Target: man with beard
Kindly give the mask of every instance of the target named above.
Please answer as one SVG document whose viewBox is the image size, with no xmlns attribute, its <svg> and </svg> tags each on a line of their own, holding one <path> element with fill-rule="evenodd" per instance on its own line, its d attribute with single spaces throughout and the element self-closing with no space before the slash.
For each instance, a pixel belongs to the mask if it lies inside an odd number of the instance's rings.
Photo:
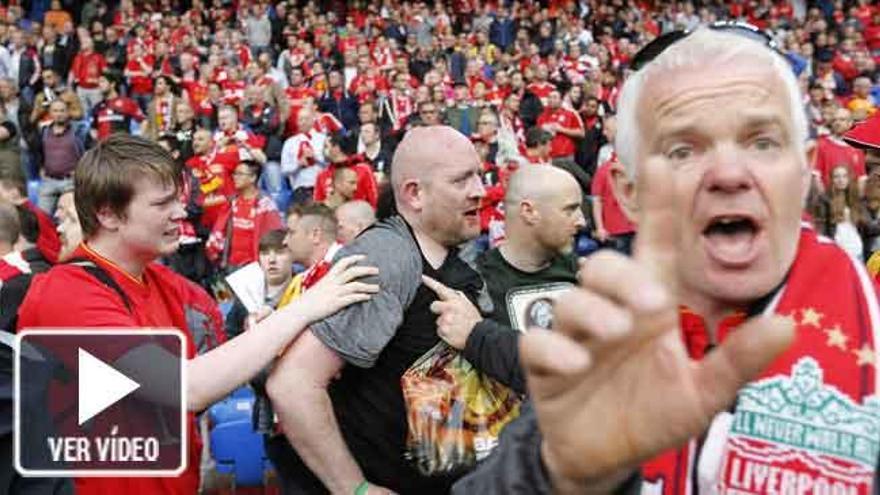
<svg viewBox="0 0 880 495">
<path fill-rule="evenodd" d="M 112 133 L 130 133 L 133 121 L 140 123 L 146 118 L 137 103 L 128 97 L 120 96 L 117 91 L 117 83 L 111 74 L 104 73 L 98 80 L 98 85 L 104 98 L 93 108 L 92 127 L 92 134 L 95 139 L 102 141 L 108 138 Z"/>
<path fill-rule="evenodd" d="M 479 235 L 479 202 L 485 192 L 480 178 L 481 164 L 471 142 L 451 127 L 416 127 L 403 138 L 395 154 L 391 181 L 399 214 L 374 225 L 338 253 L 366 253 L 370 263 L 378 266 L 382 292 L 376 296 L 376 304 L 363 304 L 316 324 L 281 357 L 266 385 L 285 434 L 298 453 L 285 469 L 304 493 L 321 493 L 325 488 L 338 493 L 376 489 L 370 482 L 404 493 L 446 493 L 452 480 L 424 477 L 402 459 L 407 428 L 400 379 L 403 371 L 439 342 L 429 307 L 436 297 L 421 281 L 424 273 L 474 298 L 482 284 L 478 274 L 458 257 L 456 246 Z M 329 387 L 331 379 L 340 373 L 340 378 Z"/>
<path fill-rule="evenodd" d="M 519 393 L 525 393 L 525 379 L 520 366 L 518 348 L 519 336 L 532 326 L 529 313 L 552 314 L 553 301 L 577 283 L 578 259 L 573 250 L 575 234 L 585 226 L 580 185 L 567 171 L 551 166 L 525 166 L 511 176 L 504 200 L 505 218 L 505 240 L 503 244 L 484 253 L 478 258 L 477 267 L 485 282 L 493 307 L 483 318 L 471 303 L 437 281 L 426 279 L 426 284 L 438 293 L 440 300 L 432 308 L 438 315 L 438 334 L 449 345 L 463 351 L 463 356 L 479 370 L 507 385 Z M 546 320 L 541 327 L 549 329 L 551 322 Z"/>
</svg>

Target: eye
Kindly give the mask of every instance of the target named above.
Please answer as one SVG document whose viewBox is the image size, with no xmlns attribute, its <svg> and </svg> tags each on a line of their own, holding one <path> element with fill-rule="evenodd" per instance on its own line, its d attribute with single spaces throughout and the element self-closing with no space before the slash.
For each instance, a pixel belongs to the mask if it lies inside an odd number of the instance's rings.
<svg viewBox="0 0 880 495">
<path fill-rule="evenodd" d="M 667 158 L 674 161 L 683 161 L 688 159 L 692 156 L 693 152 L 693 147 L 686 145 L 680 145 L 672 148 L 667 154 Z"/>
<path fill-rule="evenodd" d="M 778 147 L 778 143 L 774 140 L 768 137 L 759 137 L 753 141 L 753 147 L 760 151 L 767 151 Z"/>
</svg>

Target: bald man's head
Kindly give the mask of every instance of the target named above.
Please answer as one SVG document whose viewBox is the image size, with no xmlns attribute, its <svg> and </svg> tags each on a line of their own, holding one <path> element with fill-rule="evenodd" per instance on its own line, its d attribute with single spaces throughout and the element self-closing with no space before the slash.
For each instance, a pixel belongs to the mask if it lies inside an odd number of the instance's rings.
<svg viewBox="0 0 880 495">
<path fill-rule="evenodd" d="M 376 221 L 375 212 L 372 207 L 368 202 L 360 200 L 353 200 L 345 203 L 339 206 L 335 211 L 338 227 L 338 236 L 340 241 L 344 244 L 349 242 L 359 235 L 360 233 Z"/>
<path fill-rule="evenodd" d="M 415 128 L 409 131 L 398 146 L 393 159 L 391 181 L 398 212 L 413 226 L 444 246 L 453 246 L 479 235 L 479 218 L 478 211 L 480 200 L 485 194 L 481 178 L 481 161 L 473 145 L 467 137 L 449 126 L 427 126 Z"/>
<path fill-rule="evenodd" d="M 537 246 L 548 252 L 558 254 L 570 252 L 573 246 L 573 239 L 577 232 L 585 226 L 585 219 L 581 209 L 583 197 L 580 187 L 575 179 L 569 172 L 553 166 L 543 165 L 526 165 L 515 172 L 509 182 L 505 198 L 507 242 L 529 246 Z"/>
</svg>

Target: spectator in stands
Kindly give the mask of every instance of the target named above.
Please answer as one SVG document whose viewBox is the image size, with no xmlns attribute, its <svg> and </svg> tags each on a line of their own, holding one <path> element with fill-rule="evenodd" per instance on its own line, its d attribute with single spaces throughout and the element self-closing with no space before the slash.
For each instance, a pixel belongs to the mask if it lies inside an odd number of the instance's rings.
<svg viewBox="0 0 880 495">
<path fill-rule="evenodd" d="M 71 253 L 75 250 L 82 240 L 82 233 L 75 207 L 73 187 L 62 192 L 58 199 L 57 206 L 55 212 L 55 220 L 57 224 L 57 230 L 61 245 L 59 256 L 59 261 L 63 261 L 67 259 Z"/>
<path fill-rule="evenodd" d="M 844 141 L 843 137 L 852 126 L 850 110 L 838 107 L 834 112 L 830 124 L 831 134 L 819 137 L 816 149 L 815 170 L 821 180 L 825 190 L 829 190 L 831 175 L 831 169 L 841 163 L 847 165 L 855 178 L 859 180 L 866 175 L 865 156 L 863 151 L 853 147 Z"/>
<path fill-rule="evenodd" d="M 53 122 L 49 107 L 51 102 L 57 99 L 64 101 L 67 106 L 70 119 L 77 120 L 84 118 L 84 110 L 81 104 L 80 99 L 70 88 L 61 85 L 57 72 L 50 68 L 46 68 L 42 72 L 43 89 L 35 96 L 33 109 L 30 118 L 30 122 L 38 129 Z"/>
<path fill-rule="evenodd" d="M 325 142 L 324 154 L 326 159 L 327 167 L 320 171 L 315 182 L 314 198 L 315 202 L 324 202 L 328 197 L 336 179 L 336 170 L 347 167 L 356 173 L 356 188 L 353 192 L 351 197 L 338 197 L 334 200 L 339 203 L 354 199 L 366 201 L 375 207 L 378 199 L 378 190 L 375 177 L 371 168 L 362 155 L 354 154 L 356 145 L 350 135 L 339 132 L 330 135 Z M 340 175 L 340 183 L 348 182 L 344 175 Z M 348 190 L 340 191 L 340 194 L 347 194 Z"/>
<path fill-rule="evenodd" d="M 175 86 L 171 76 L 161 75 L 154 79 L 153 88 L 153 97 L 147 105 L 146 115 L 147 117 L 142 127 L 142 134 L 147 138 L 154 141 L 163 134 L 172 132 L 176 125 L 177 116 L 175 110 L 178 103 L 182 101 L 175 93 Z"/>
<path fill-rule="evenodd" d="M 467 82 L 462 80 L 455 83 L 454 90 L 454 101 L 445 111 L 443 116 L 444 122 L 468 137 L 473 133 L 477 132 L 477 128 L 479 115 L 479 109 L 473 106 L 469 102 Z"/>
<path fill-rule="evenodd" d="M 298 126 L 299 132 L 286 140 L 282 149 L 281 160 L 281 171 L 288 177 L 293 195 L 292 202 L 297 203 L 303 203 L 313 198 L 316 185 L 316 181 L 325 158 L 323 152 L 328 135 L 316 128 L 315 113 L 310 107 L 303 107 L 298 113 Z"/>
<path fill-rule="evenodd" d="M 550 144 L 550 159 L 559 159 L 574 160 L 578 140 L 584 138 L 585 134 L 583 124 L 579 115 L 575 112 L 561 105 L 561 96 L 559 90 L 553 89 L 547 93 L 547 107 L 539 117 L 537 123 L 541 128 L 552 136 Z"/>
<path fill-rule="evenodd" d="M 117 81 L 106 71 L 99 79 L 99 85 L 102 95 L 102 99 L 93 110 L 92 121 L 92 137 L 100 142 L 106 139 L 113 133 L 127 133 L 131 131 L 134 122 L 140 123 L 146 118 L 137 103 L 130 98 L 119 95 L 117 91 Z"/>
<path fill-rule="evenodd" d="M 61 244 L 54 223 L 50 216 L 28 200 L 26 180 L 19 166 L 2 165 L 0 167 L 0 200 L 10 203 L 18 209 L 22 217 L 29 217 L 23 222 L 34 226 L 31 241 L 35 244 L 44 259 L 49 263 L 57 263 Z"/>
<path fill-rule="evenodd" d="M 258 247 L 261 236 L 271 230 L 281 228 L 283 224 L 275 203 L 267 196 L 261 193 L 257 186 L 260 169 L 260 164 L 246 159 L 237 165 L 232 175 L 236 193 L 231 199 L 229 209 L 217 219 L 206 246 L 206 252 L 209 258 L 219 269 L 227 273 L 257 260 L 259 252 Z"/>
<path fill-rule="evenodd" d="M 338 239 L 340 243 L 347 244 L 357 237 L 358 235 L 376 222 L 376 214 L 374 208 L 367 202 L 360 200 L 354 200 L 343 204 L 337 207 L 334 213 L 337 221 L 338 229 Z"/>
<path fill-rule="evenodd" d="M 102 99 L 104 95 L 99 86 L 99 79 L 109 65 L 103 54 L 94 50 L 93 39 L 89 36 L 85 36 L 81 38 L 81 46 L 72 63 L 68 81 L 69 86 L 76 88 L 76 93 L 83 103 L 85 112 L 88 116 Z"/>
<path fill-rule="evenodd" d="M 359 137 L 364 146 L 363 153 L 364 157 L 369 163 L 378 178 L 376 182 L 382 182 L 390 173 L 390 168 L 392 156 L 389 146 L 385 143 L 381 137 L 379 127 L 375 122 L 366 122 L 361 125 L 360 130 Z"/>
<path fill-rule="evenodd" d="M 50 124 L 40 129 L 38 136 L 40 173 L 41 179 L 38 196 L 38 207 L 49 215 L 53 217 L 58 198 L 62 192 L 73 186 L 73 173 L 80 158 L 85 152 L 89 129 L 84 123 L 72 121 L 66 100 L 54 99 L 49 105 Z"/>
</svg>

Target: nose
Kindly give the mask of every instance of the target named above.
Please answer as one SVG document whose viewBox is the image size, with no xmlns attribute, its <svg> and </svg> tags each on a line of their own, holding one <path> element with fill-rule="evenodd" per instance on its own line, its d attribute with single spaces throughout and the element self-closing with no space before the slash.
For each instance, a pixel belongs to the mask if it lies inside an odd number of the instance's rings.
<svg viewBox="0 0 880 495">
<path fill-rule="evenodd" d="M 481 199 L 485 196 L 486 192 L 485 187 L 481 178 L 479 174 L 475 174 L 470 181 L 468 197 L 474 199 Z"/>
<path fill-rule="evenodd" d="M 186 211 L 183 202 L 178 199 L 174 201 L 172 209 L 172 219 L 176 221 L 183 220 L 186 218 Z"/>
<path fill-rule="evenodd" d="M 738 150 L 736 146 L 723 144 L 717 147 L 710 158 L 710 163 L 704 175 L 703 180 L 704 187 L 711 192 L 730 194 L 741 192 L 751 189 L 754 185 L 754 178 L 746 162 L 746 155 Z"/>
<path fill-rule="evenodd" d="M 584 216 L 582 208 L 577 208 L 575 215 L 575 225 L 578 231 L 582 230 L 586 225 L 586 220 Z"/>
</svg>

